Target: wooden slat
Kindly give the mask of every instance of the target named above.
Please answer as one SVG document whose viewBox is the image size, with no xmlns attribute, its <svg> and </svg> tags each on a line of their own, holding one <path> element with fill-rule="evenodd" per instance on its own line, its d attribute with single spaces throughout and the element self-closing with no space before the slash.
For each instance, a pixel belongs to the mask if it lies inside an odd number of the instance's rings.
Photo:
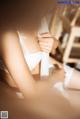
<svg viewBox="0 0 80 119">
<path fill-rule="evenodd" d="M 80 48 L 80 43 L 75 43 L 74 42 L 73 47 L 78 48 Z"/>
<path fill-rule="evenodd" d="M 63 62 L 68 63 L 80 63 L 80 59 L 74 58 L 70 58 L 65 61 Z"/>
</svg>

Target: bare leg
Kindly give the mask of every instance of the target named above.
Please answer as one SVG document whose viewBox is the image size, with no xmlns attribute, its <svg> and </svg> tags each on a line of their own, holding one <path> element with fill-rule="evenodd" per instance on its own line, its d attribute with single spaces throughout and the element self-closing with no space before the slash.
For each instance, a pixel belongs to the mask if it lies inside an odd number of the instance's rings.
<svg viewBox="0 0 80 119">
<path fill-rule="evenodd" d="M 72 69 L 72 68 L 68 66 L 67 71 L 67 76 L 68 74 L 67 78 L 66 75 L 65 68 L 64 68 L 61 70 L 57 70 L 53 72 L 53 74 L 52 78 L 54 79 L 54 77 L 56 81 L 55 82 L 59 81 L 57 82 L 63 82 L 64 88 L 75 89 L 80 89 L 80 71 L 78 71 L 74 69 Z M 70 75 L 70 73 L 71 73 L 71 74 Z M 65 82 L 66 82 L 66 83 L 65 84 Z"/>
<path fill-rule="evenodd" d="M 74 69 L 71 79 L 68 85 L 68 88 L 75 89 L 80 89 L 80 72 Z"/>
<path fill-rule="evenodd" d="M 13 88 L 17 88 L 17 86 L 15 82 L 10 75 L 9 72 L 6 72 L 5 75 L 5 80 L 9 86 Z"/>
</svg>

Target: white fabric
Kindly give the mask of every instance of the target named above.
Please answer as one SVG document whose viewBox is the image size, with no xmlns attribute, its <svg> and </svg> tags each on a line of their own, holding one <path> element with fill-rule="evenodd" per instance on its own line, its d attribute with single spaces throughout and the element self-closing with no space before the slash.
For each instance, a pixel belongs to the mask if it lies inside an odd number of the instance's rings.
<svg viewBox="0 0 80 119">
<path fill-rule="evenodd" d="M 65 98 L 68 98 L 68 94 L 66 90 L 65 90 L 63 86 L 63 82 L 57 82 L 54 86 L 54 88 L 58 90 Z"/>
<path fill-rule="evenodd" d="M 73 73 L 73 68 L 70 67 L 64 64 L 65 77 L 64 82 L 64 86 L 67 87 L 68 87 L 69 84 Z"/>
<path fill-rule="evenodd" d="M 44 52 L 42 52 L 41 67 L 40 77 L 41 76 L 48 76 L 49 74 L 49 65 L 50 67 L 49 58 L 49 54 L 48 54 Z"/>
<path fill-rule="evenodd" d="M 44 76 L 49 75 L 49 68 L 53 66 L 49 61 L 49 55 L 46 53 L 39 51 L 41 52 L 38 52 L 31 54 L 27 52 L 24 54 L 25 59 L 27 64 L 28 64 L 30 70 L 33 70 L 36 66 L 36 65 L 40 63 L 41 60 L 41 76 L 42 76 L 46 75 Z M 22 34 L 18 32 L 20 40 L 21 46 L 25 47 L 23 46 L 25 46 L 24 42 L 22 42 L 26 37 Z"/>
<path fill-rule="evenodd" d="M 65 77 L 64 82 L 58 82 L 54 85 L 54 89 L 55 87 L 60 93 L 61 91 L 61 93 L 64 97 L 68 98 L 68 94 L 65 89 L 66 88 L 67 88 L 69 84 L 72 77 L 73 72 L 73 68 L 70 67 L 65 64 L 64 65 Z"/>
<path fill-rule="evenodd" d="M 25 54 L 25 56 L 24 56 L 26 61 L 28 65 L 30 70 L 33 70 L 36 66 L 36 65 L 40 63 L 41 60 L 41 76 L 42 76 L 46 75 L 45 76 L 49 75 L 49 71 L 48 73 L 49 68 L 53 67 L 53 65 L 49 62 L 48 57 L 50 56 L 45 56 L 48 54 L 41 52 L 35 52 L 37 53 L 29 54 Z"/>
<path fill-rule="evenodd" d="M 29 54 L 25 54 L 25 56 L 24 56 L 26 61 L 28 65 L 30 70 L 33 70 L 37 65 L 38 63 L 39 65 L 39 61 L 40 62 L 42 57 L 42 53 L 40 52 L 36 52 L 38 53 Z"/>
<path fill-rule="evenodd" d="M 49 74 L 49 54 L 48 54 L 44 52 L 42 52 L 42 56 L 41 65 L 40 76 L 48 76 Z M 40 37 L 40 34 L 44 33 L 49 32 L 48 23 L 46 18 L 44 17 L 41 22 L 41 25 L 38 32 L 38 36 Z M 45 40 L 45 39 L 44 38 L 44 40 Z"/>
<path fill-rule="evenodd" d="M 76 68 L 79 69 L 80 69 L 80 63 L 78 63 L 77 65 L 76 63 Z"/>
</svg>

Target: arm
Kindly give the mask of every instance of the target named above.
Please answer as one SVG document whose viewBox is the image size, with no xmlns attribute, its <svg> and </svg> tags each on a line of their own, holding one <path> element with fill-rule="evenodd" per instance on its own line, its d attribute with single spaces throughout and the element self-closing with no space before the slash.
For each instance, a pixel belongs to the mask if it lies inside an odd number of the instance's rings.
<svg viewBox="0 0 80 119">
<path fill-rule="evenodd" d="M 8 70 L 10 74 L 15 81 L 21 91 L 21 93 L 22 91 L 24 95 L 30 96 L 34 95 L 35 91 L 36 91 L 35 82 L 33 79 L 33 78 L 29 70 L 24 58 L 23 53 L 20 46 L 19 39 L 17 33 L 11 32 L 7 33 L 6 33 L 2 35 L 2 47 L 3 59 Z"/>
<path fill-rule="evenodd" d="M 57 48 L 59 44 L 58 40 L 56 40 L 56 38 L 51 36 L 51 34 L 49 33 L 43 33 L 45 34 L 41 34 L 39 38 L 39 43 L 41 50 L 49 54 L 50 53 L 55 54 L 56 50 L 56 48 Z M 49 58 L 50 62 L 53 64 L 57 65 L 59 69 L 60 68 L 61 69 L 62 68 L 62 64 L 60 63 L 56 60 L 50 57 Z"/>
<path fill-rule="evenodd" d="M 60 69 L 64 68 L 63 67 L 62 64 L 53 58 L 49 57 L 50 61 L 53 65 L 55 65 Z"/>
</svg>

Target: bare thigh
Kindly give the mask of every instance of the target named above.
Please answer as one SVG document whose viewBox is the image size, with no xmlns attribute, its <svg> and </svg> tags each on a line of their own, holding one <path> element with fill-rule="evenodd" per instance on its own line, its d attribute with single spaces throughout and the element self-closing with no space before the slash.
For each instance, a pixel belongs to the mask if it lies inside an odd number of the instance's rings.
<svg viewBox="0 0 80 119">
<path fill-rule="evenodd" d="M 51 72 L 53 73 L 51 73 L 49 78 L 53 81 L 53 84 L 60 81 L 63 82 L 65 77 L 65 74 L 64 69 L 56 69 Z"/>
<path fill-rule="evenodd" d="M 80 71 L 78 71 L 74 69 L 73 74 L 72 76 L 68 87 L 74 89 L 80 89 Z"/>
</svg>

